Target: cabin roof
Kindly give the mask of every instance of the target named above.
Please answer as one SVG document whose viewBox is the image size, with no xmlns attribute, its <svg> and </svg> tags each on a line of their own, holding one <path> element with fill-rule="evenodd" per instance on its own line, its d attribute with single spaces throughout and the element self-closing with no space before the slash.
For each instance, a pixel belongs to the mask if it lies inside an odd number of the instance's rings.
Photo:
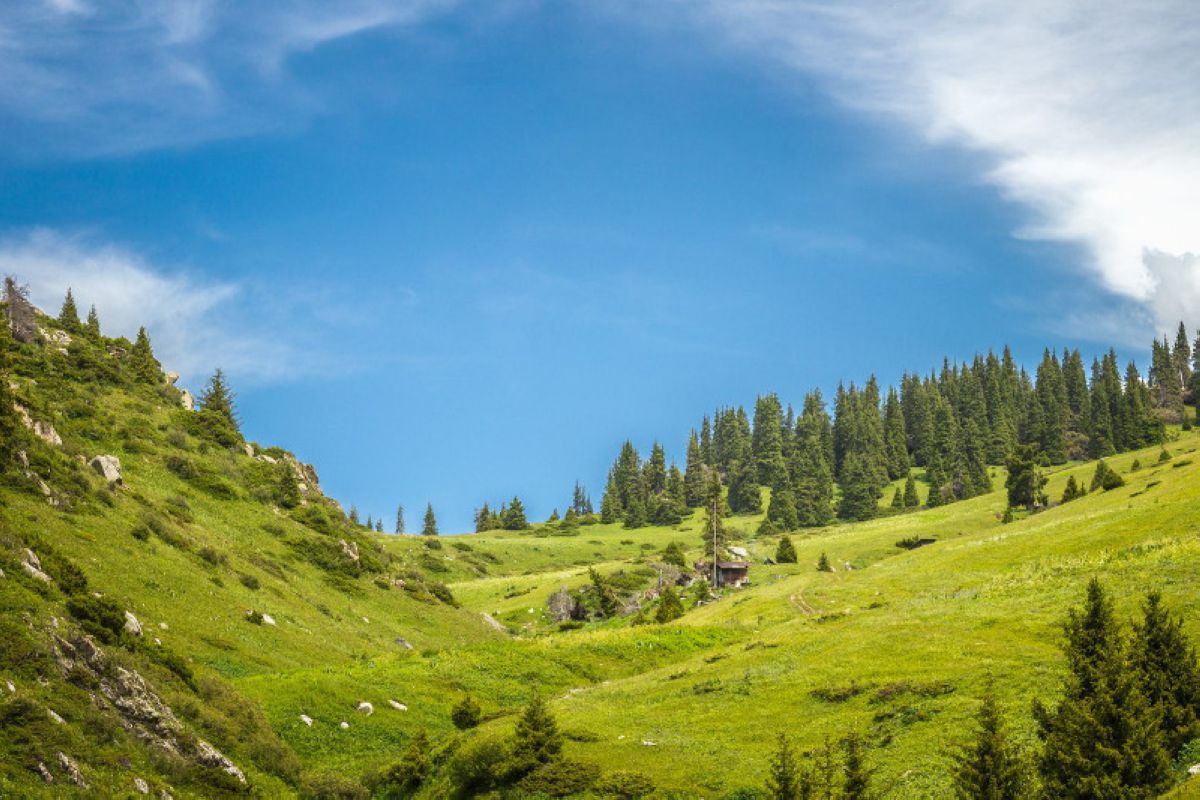
<svg viewBox="0 0 1200 800">
<path fill-rule="evenodd" d="M 719 569 L 748 569 L 750 565 L 749 562 L 743 561 L 720 561 L 716 563 Z"/>
</svg>

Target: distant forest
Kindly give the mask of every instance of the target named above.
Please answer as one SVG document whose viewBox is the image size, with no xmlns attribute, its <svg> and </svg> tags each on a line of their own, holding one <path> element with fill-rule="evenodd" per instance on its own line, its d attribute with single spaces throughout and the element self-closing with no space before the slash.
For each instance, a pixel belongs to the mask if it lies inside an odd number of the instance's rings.
<svg viewBox="0 0 1200 800">
<path fill-rule="evenodd" d="M 923 505 L 933 507 L 992 491 L 988 466 L 1005 464 L 1019 451 L 1045 466 L 1106 456 L 1163 442 L 1166 424 L 1192 425 L 1186 407 L 1200 399 L 1200 336 L 1193 345 L 1182 322 L 1174 342 L 1154 340 L 1150 370 L 1144 378 L 1131 360 L 1122 372 L 1114 349 L 1091 362 L 1090 379 L 1079 350 L 1045 351 L 1034 375 L 1015 363 L 1010 350 L 977 356 L 969 363 L 944 363 L 926 376 L 905 373 L 898 386 L 882 391 L 874 375 L 862 386 L 838 386 L 831 415 L 819 389 L 807 393 L 798 413 L 773 393 L 757 397 L 752 421 L 744 407 L 718 409 L 690 433 L 684 470 L 667 463 L 663 446 L 656 442 L 645 460 L 627 440 L 608 474 L 600 510 L 600 519 L 633 528 L 649 524 L 673 524 L 706 501 L 706 488 L 715 476 L 728 488 L 725 501 L 731 513 L 761 513 L 762 487 L 772 488 L 764 526 L 778 530 L 823 526 L 837 518 L 862 521 L 881 513 L 879 501 L 889 483 L 905 478 L 906 486 L 896 488 L 891 508 L 904 510 L 921 505 L 913 469 L 919 467 L 929 488 Z M 567 516 L 579 509 L 579 487 Z"/>
</svg>

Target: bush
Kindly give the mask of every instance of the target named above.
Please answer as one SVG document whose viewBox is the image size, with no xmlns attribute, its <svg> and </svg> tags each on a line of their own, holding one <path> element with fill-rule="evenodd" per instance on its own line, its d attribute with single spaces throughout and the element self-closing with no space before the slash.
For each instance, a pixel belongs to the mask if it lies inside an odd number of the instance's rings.
<svg viewBox="0 0 1200 800">
<path fill-rule="evenodd" d="M 367 790 L 360 784 L 353 780 L 334 773 L 324 773 L 307 777 L 304 782 L 299 795 L 306 800 L 366 800 L 369 796 Z"/>
<path fill-rule="evenodd" d="M 655 785 L 651 779 L 639 772 L 624 770 L 618 770 L 607 773 L 596 782 L 593 787 L 593 792 L 606 800 L 639 800 L 655 791 Z"/>
<path fill-rule="evenodd" d="M 96 597 L 90 594 L 80 594 L 68 598 L 66 606 L 68 611 L 77 621 L 84 630 L 106 644 L 116 643 L 124 633 L 125 618 L 123 608 L 107 597 Z"/>
<path fill-rule="evenodd" d="M 189 459 L 176 455 L 171 455 L 166 458 L 165 463 L 167 469 L 183 480 L 190 480 L 196 477 L 198 473 L 196 467 Z"/>
<path fill-rule="evenodd" d="M 451 712 L 451 720 L 457 729 L 464 730 L 473 728 L 479 725 L 481 718 L 481 710 L 479 704 L 467 693 L 454 707 Z"/>
<path fill-rule="evenodd" d="M 200 557 L 209 564 L 215 566 L 219 566 L 227 564 L 228 560 L 227 556 L 218 550 L 210 546 L 204 546 L 199 552 Z"/>
<path fill-rule="evenodd" d="M 433 550 L 442 550 L 443 548 L 442 542 L 438 539 L 433 537 L 424 538 L 423 545 L 426 549 Z"/>
<path fill-rule="evenodd" d="M 242 585 L 251 590 L 257 591 L 261 586 L 259 579 L 255 576 L 250 574 L 240 573 L 239 576 L 239 580 L 242 584 Z"/>
<path fill-rule="evenodd" d="M 599 774 L 598 768 L 592 764 L 561 758 L 544 765 L 531 772 L 517 783 L 517 789 L 536 796 L 565 797 L 583 793 L 595 783 Z"/>
<path fill-rule="evenodd" d="M 44 544 L 35 545 L 44 571 L 54 579 L 63 593 L 67 595 L 73 595 L 86 592 L 88 588 L 88 580 L 83 571 L 75 564 L 55 550 Z"/>
<path fill-rule="evenodd" d="M 246 620 L 252 624 L 258 625 L 262 625 L 264 621 L 264 617 L 262 613 L 256 610 L 251 610 L 246 616 Z"/>
<path fill-rule="evenodd" d="M 504 764 L 508 761 L 511 752 L 509 742 L 495 736 L 487 736 L 468 743 L 457 751 L 449 761 L 447 767 L 448 776 L 460 793 L 467 796 L 484 793 L 496 786 L 504 771 Z"/>
</svg>

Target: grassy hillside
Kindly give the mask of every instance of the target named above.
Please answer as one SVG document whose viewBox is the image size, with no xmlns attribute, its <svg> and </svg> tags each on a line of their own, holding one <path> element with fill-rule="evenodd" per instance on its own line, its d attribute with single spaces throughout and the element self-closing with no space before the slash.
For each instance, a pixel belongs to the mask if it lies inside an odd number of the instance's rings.
<svg viewBox="0 0 1200 800">
<path fill-rule="evenodd" d="M 943 507 L 792 534 L 800 563 L 767 565 L 779 537 L 755 535 L 761 517 L 731 517 L 726 524 L 752 556 L 751 583 L 699 606 L 685 590 L 686 615 L 663 626 L 633 618 L 561 624 L 546 607 L 552 592 L 587 586 L 591 567 L 637 595 L 656 586 L 662 548 L 682 542 L 689 561 L 701 557 L 699 514 L 674 527 L 556 526 L 439 538 L 384 536 L 351 525 L 285 450 L 221 445 L 169 383 L 139 383 L 110 345 L 76 336 L 64 354 L 51 344 L 20 345 L 12 378 L 31 419 L 53 425 L 61 444 L 26 434 L 21 445 L 30 467 L 9 474 L 0 493 L 0 597 L 7 612 L 0 623 L 0 796 L 127 796 L 139 779 L 176 797 L 292 796 L 376 772 L 396 760 L 420 727 L 428 730 L 439 767 L 454 750 L 507 732 L 534 689 L 546 695 L 566 732 L 566 754 L 606 772 L 632 769 L 651 778 L 660 796 L 717 797 L 760 784 L 776 731 L 788 732 L 805 751 L 854 729 L 863 734 L 876 790 L 887 797 L 940 798 L 948 795 L 947 749 L 967 731 L 984 684 L 991 679 L 1021 742 L 1033 746 L 1031 700 L 1052 699 L 1064 674 L 1059 625 L 1091 576 L 1100 575 L 1127 618 L 1149 588 L 1159 588 L 1196 641 L 1200 547 L 1200 434 L 1173 431 L 1166 462 L 1156 448 L 1107 459 L 1127 485 L 1001 524 L 1003 471 L 993 470 L 997 492 Z M 131 672 L 178 718 L 177 726 L 153 724 L 118 702 Z M 478 730 L 457 732 L 449 712 L 466 691 L 481 703 L 484 721 Z M 1077 462 L 1049 472 L 1048 496 L 1059 497 L 1070 475 L 1089 485 L 1095 464 Z M 86 463 L 97 454 L 119 457 L 124 481 L 112 487 Z M 245 774 L 245 785 L 197 746 L 209 741 Z M 97 667 L 76 654 L 85 631 L 102 643 Z M 440 772 L 421 795 L 444 796 L 449 784 Z M 125 611 L 140 621 L 142 635 L 121 632 Z M 60 753 L 76 766 L 88 789 L 75 786 Z M 49 583 L 24 566 L 32 549 Z M 912 538 L 933 540 L 917 550 L 897 545 Z M 292 492 L 295 478 L 306 477 L 307 495 Z M 836 571 L 815 570 L 824 552 Z"/>
</svg>

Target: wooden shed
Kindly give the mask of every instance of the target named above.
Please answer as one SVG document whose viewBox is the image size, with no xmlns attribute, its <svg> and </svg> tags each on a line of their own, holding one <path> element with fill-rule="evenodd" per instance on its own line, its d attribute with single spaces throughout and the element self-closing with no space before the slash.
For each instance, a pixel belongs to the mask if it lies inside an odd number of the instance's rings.
<svg viewBox="0 0 1200 800">
<path fill-rule="evenodd" d="M 735 587 L 748 583 L 748 571 L 751 564 L 747 561 L 717 561 L 718 587 L 730 586 Z"/>
</svg>

